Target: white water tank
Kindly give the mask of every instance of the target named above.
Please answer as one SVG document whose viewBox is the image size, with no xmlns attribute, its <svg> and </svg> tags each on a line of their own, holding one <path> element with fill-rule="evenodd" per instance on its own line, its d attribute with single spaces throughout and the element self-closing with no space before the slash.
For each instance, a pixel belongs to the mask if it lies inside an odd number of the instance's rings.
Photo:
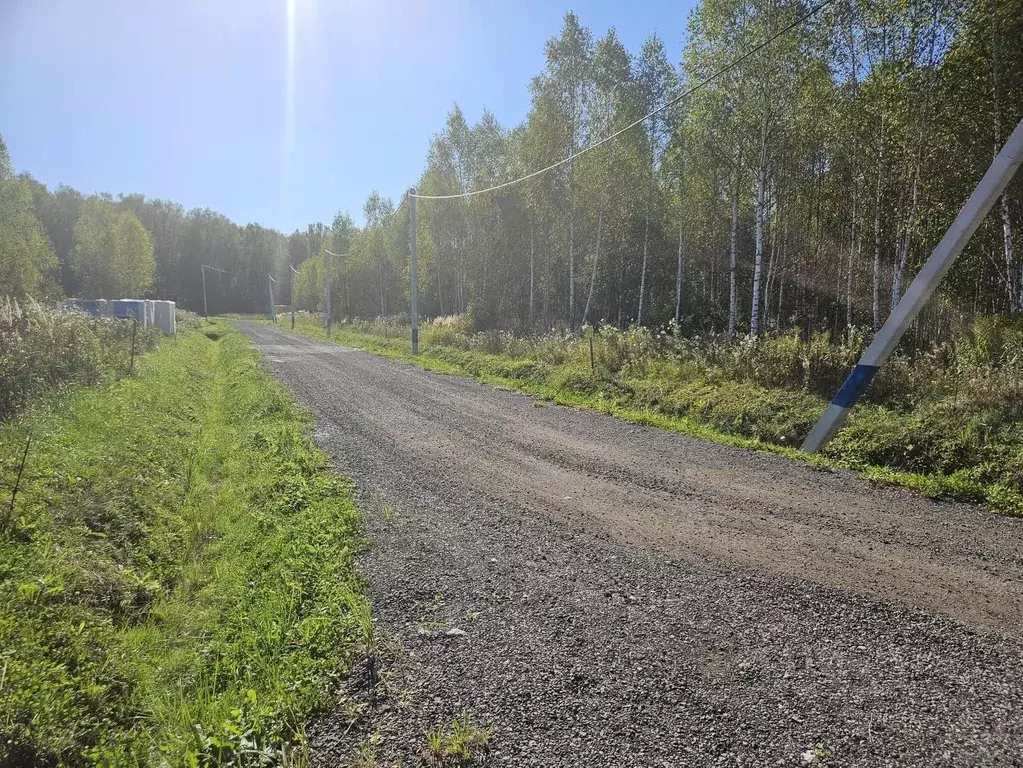
<svg viewBox="0 0 1023 768">
<path fill-rule="evenodd" d="M 150 302 L 153 308 L 153 324 L 161 329 L 165 335 L 174 335 L 176 332 L 176 309 L 175 302 L 171 301 L 157 300 Z"/>
</svg>

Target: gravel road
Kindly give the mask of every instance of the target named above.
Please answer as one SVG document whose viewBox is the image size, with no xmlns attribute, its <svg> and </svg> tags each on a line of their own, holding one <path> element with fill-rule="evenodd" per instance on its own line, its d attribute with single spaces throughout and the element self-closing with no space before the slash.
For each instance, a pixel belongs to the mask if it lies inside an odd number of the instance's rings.
<svg viewBox="0 0 1023 768">
<path fill-rule="evenodd" d="M 258 325 L 241 324 L 277 375 L 315 415 L 317 441 L 359 485 L 372 545 L 361 560 L 380 635 L 391 649 L 384 695 L 356 726 L 339 710 L 309 730 L 315 765 L 347 764 L 372 735 L 378 765 L 418 765 L 425 732 L 443 725 L 464 709 L 495 732 L 489 766 L 701 766 L 706 765 L 1023 766 L 1023 520 L 995 516 L 977 507 L 929 501 L 838 473 L 615 420 L 602 414 L 535 402 L 528 397 Z"/>
</svg>

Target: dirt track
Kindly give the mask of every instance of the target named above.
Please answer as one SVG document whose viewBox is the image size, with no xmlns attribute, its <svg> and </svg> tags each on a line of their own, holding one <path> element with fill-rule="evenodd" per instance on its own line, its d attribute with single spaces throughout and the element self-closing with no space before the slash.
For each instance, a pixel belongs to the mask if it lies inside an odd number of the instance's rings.
<svg viewBox="0 0 1023 768">
<path fill-rule="evenodd" d="M 373 726 L 385 737 L 378 754 L 410 764 L 424 733 L 465 707 L 495 730 L 494 765 L 796 765 L 813 744 L 831 765 L 1023 765 L 1023 523 L 965 505 L 934 503 L 837 473 L 614 420 L 601 414 L 552 406 L 536 407 L 529 398 L 260 326 L 244 325 L 271 365 L 316 417 L 318 440 L 367 495 L 378 492 L 396 512 L 368 516 L 372 547 L 362 562 L 380 628 L 399 648 L 390 683 L 405 705 L 376 713 Z M 330 765 L 367 734 L 329 717 L 314 730 L 313 752 Z M 454 625 L 466 635 L 444 635 Z"/>
</svg>

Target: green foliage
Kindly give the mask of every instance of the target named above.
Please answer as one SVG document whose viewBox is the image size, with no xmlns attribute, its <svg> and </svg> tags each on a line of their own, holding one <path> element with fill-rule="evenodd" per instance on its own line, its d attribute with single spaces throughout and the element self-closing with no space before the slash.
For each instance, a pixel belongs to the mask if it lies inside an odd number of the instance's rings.
<svg viewBox="0 0 1023 768">
<path fill-rule="evenodd" d="M 0 136 L 0 295 L 19 297 L 44 291 L 51 294 L 56 292 L 53 277 L 58 264 L 52 248 L 35 214 L 31 186 L 27 180 L 14 177 L 6 147 Z"/>
<path fill-rule="evenodd" d="M 155 266 L 155 257 L 151 236 L 134 214 L 129 211 L 119 210 L 108 200 L 94 197 L 86 200 L 82 206 L 73 231 L 73 248 L 71 253 L 70 264 L 81 285 L 81 291 L 86 297 L 112 299 L 141 296 L 153 285 Z"/>
<path fill-rule="evenodd" d="M 0 429 L 0 456 L 15 456 L 29 426 L 34 437 L 14 518 L 0 535 L 0 764 L 207 765 L 295 764 L 304 761 L 303 726 L 312 711 L 329 703 L 338 680 L 366 641 L 368 611 L 352 561 L 361 543 L 361 519 L 352 502 L 350 482 L 330 472 L 327 458 L 312 446 L 309 418 L 297 411 L 286 391 L 263 370 L 257 354 L 240 335 L 229 331 L 215 341 L 200 332 L 186 332 L 141 360 L 137 376 L 79 393 L 58 411 L 29 410 L 23 422 Z M 0 469 L 7 489 L 15 468 L 6 457 Z"/>
<path fill-rule="evenodd" d="M 857 1 L 830 4 L 708 83 L 706 78 L 800 17 L 805 3 L 725 0 L 703 0 L 693 7 L 686 30 L 669 31 L 666 39 L 687 41 L 675 55 L 654 35 L 630 52 L 614 30 L 592 30 L 572 12 L 544 45 L 542 69 L 528 82 L 532 102 L 516 124 L 502 125 L 486 110 L 473 124 L 455 104 L 431 141 L 416 186 L 421 194 L 454 196 L 417 202 L 419 310 L 423 316 L 471 315 L 475 330 L 575 329 L 581 323 L 660 326 L 672 319 L 690 333 L 792 331 L 808 336 L 880 326 L 1023 114 L 1023 0 Z M 59 282 L 65 293 L 126 293 L 148 284 L 143 274 L 123 291 L 107 279 L 149 259 L 123 261 L 119 253 L 146 253 L 137 229 L 103 219 L 131 213 L 153 237 L 154 291 L 194 311 L 203 310 L 203 284 L 211 313 L 265 311 L 268 273 L 278 280 L 277 301 L 311 311 L 324 310 L 323 247 L 342 255 L 331 268 L 334 319 L 403 316 L 409 311 L 409 208 L 370 191 L 359 227 L 344 212 L 286 234 L 253 224 L 241 226 L 208 209 L 191 210 L 136 194 L 88 198 L 65 186 L 52 192 L 28 176 L 15 181 L 5 151 L 0 152 L 0 291 L 17 294 L 57 290 L 47 235 L 60 263 Z M 945 340 L 963 319 L 983 313 L 1023 313 L 1023 267 L 1020 220 L 1023 175 L 1018 175 L 974 235 L 912 331 L 906 348 L 918 351 Z M 463 194 L 526 178 L 493 192 L 464 198 Z M 567 164 L 565 157 L 586 146 L 594 147 Z M 776 375 L 799 377 L 799 366 Z"/>
<path fill-rule="evenodd" d="M 133 332 L 135 336 L 136 353 L 140 354 L 152 348 L 160 337 L 160 332 L 153 328 L 134 328 L 131 322 L 108 319 L 93 319 L 82 313 L 60 311 L 44 307 L 30 298 L 20 301 L 0 296 L 0 422 L 6 420 L 33 398 L 56 389 L 82 385 L 93 385 L 124 374 L 129 371 Z"/>
</svg>

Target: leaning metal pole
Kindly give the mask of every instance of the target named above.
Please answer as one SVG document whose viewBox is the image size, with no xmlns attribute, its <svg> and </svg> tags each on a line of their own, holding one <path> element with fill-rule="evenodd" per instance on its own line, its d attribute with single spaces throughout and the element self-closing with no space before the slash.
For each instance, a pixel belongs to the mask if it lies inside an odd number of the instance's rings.
<svg viewBox="0 0 1023 768">
<path fill-rule="evenodd" d="M 838 431 L 876 373 L 888 358 L 993 205 L 1006 188 L 1023 161 L 1023 120 L 1021 120 L 958 215 L 858 363 L 804 442 L 801 450 L 811 453 L 819 451 Z"/>
</svg>

